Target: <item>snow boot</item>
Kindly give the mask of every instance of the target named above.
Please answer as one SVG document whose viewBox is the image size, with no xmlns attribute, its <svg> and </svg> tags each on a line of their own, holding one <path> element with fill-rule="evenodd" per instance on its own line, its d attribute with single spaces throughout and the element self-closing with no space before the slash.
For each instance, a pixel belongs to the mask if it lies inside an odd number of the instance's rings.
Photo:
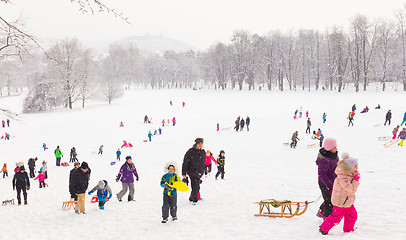
<svg viewBox="0 0 406 240">
<path fill-rule="evenodd" d="M 177 217 L 173 217 L 172 220 L 173 221 L 177 221 L 179 219 Z"/>
<path fill-rule="evenodd" d="M 327 235 L 329 233 L 324 232 L 321 228 L 319 228 L 319 232 L 323 235 Z"/>
<path fill-rule="evenodd" d="M 321 211 L 320 209 L 319 209 L 316 215 L 317 217 L 325 219 L 325 217 Z"/>
<path fill-rule="evenodd" d="M 168 222 L 168 218 L 164 219 L 160 222 L 163 223 L 167 223 Z"/>
</svg>

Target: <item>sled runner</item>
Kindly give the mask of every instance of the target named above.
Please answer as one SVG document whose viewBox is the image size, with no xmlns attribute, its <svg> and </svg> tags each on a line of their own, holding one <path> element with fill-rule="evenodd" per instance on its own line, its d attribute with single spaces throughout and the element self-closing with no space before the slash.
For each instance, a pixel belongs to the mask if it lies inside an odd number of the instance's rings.
<svg viewBox="0 0 406 240">
<path fill-rule="evenodd" d="M 389 141 L 384 144 L 384 147 L 387 148 L 396 143 L 399 142 L 399 139 L 393 139 Z"/>
<path fill-rule="evenodd" d="M 76 206 L 77 202 L 78 201 L 66 201 L 68 202 L 63 202 L 62 207 L 63 210 L 69 210 L 72 206 Z"/>
<path fill-rule="evenodd" d="M 378 141 L 384 141 L 389 140 L 392 138 L 389 136 L 385 137 L 378 137 Z"/>
<path fill-rule="evenodd" d="M 307 148 L 316 148 L 318 145 L 318 143 L 313 143 L 315 144 L 311 144 L 307 145 Z"/>
<path fill-rule="evenodd" d="M 99 202 L 98 197 L 97 195 L 96 195 L 92 197 L 91 202 L 92 203 L 94 203 Z M 106 202 L 109 201 L 108 197 L 107 199 L 106 197 Z"/>
<path fill-rule="evenodd" d="M 2 205 L 5 206 L 9 204 L 12 205 L 14 205 L 14 199 L 10 199 L 12 200 L 8 200 L 2 201 Z"/>
<path fill-rule="evenodd" d="M 169 187 L 174 188 L 181 192 L 185 192 L 189 191 L 189 187 L 183 182 L 179 181 L 178 182 L 174 182 L 173 185 L 170 185 L 168 184 Z"/>
<path fill-rule="evenodd" d="M 259 206 L 259 214 L 254 214 L 254 216 L 276 217 L 283 218 L 291 218 L 295 216 L 299 216 L 305 213 L 308 207 L 308 203 L 307 201 L 303 202 L 292 202 L 288 200 L 282 200 L 280 201 L 272 199 L 265 199 L 267 200 L 262 200 L 258 202 L 254 202 L 254 204 L 258 204 Z M 270 210 L 273 208 L 280 208 L 280 212 L 274 212 Z"/>
</svg>

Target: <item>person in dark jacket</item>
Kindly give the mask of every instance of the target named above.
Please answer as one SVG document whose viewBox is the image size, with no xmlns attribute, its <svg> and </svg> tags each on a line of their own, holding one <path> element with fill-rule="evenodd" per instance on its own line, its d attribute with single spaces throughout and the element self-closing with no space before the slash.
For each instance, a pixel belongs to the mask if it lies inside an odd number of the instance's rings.
<svg viewBox="0 0 406 240">
<path fill-rule="evenodd" d="M 391 123 L 391 121 L 392 115 L 391 110 L 389 110 L 386 115 L 386 119 L 384 125 L 385 127 L 388 122 L 389 124 L 388 125 L 392 124 Z"/>
<path fill-rule="evenodd" d="M 10 124 L 10 120 L 8 119 L 7 119 L 7 126 L 8 128 Z"/>
<path fill-rule="evenodd" d="M 200 188 L 200 177 L 204 174 L 205 170 L 205 160 L 206 154 L 203 148 L 203 144 L 204 140 L 203 138 L 196 138 L 193 147 L 189 149 L 186 153 L 184 157 L 182 168 L 182 173 L 184 181 L 187 179 L 186 174 L 190 177 L 192 190 L 189 199 L 194 205 L 198 202 L 198 196 Z"/>
<path fill-rule="evenodd" d="M 243 131 L 244 129 L 245 124 L 245 120 L 242 118 L 240 122 L 240 131 Z"/>
<path fill-rule="evenodd" d="M 291 139 L 292 141 L 290 145 L 291 148 L 296 148 L 297 142 L 297 141 L 301 139 L 298 138 L 298 131 L 295 131 L 293 134 Z"/>
<path fill-rule="evenodd" d="M 145 115 L 144 120 L 144 124 L 145 124 L 149 123 L 149 119 L 147 115 Z"/>
<path fill-rule="evenodd" d="M 331 200 L 331 196 L 333 188 L 333 184 L 336 177 L 335 171 L 339 158 L 338 159 L 337 143 L 334 138 L 327 138 L 324 143 L 324 148 L 320 148 L 317 158 L 316 163 L 318 167 L 318 182 L 324 201 L 321 205 L 319 210 L 317 216 L 324 218 L 328 217 L 332 213 L 333 207 Z"/>
<path fill-rule="evenodd" d="M 239 131 L 240 123 L 240 117 L 238 117 L 235 122 L 235 127 L 233 128 L 237 131 Z"/>
<path fill-rule="evenodd" d="M 246 122 L 247 131 L 249 131 L 250 119 L 247 115 Z"/>
<path fill-rule="evenodd" d="M 13 186 L 13 190 L 17 190 L 17 195 L 18 205 L 21 205 L 21 190 L 23 193 L 24 199 L 24 203 L 26 206 L 27 202 L 27 193 L 26 191 L 30 189 L 30 183 L 28 175 L 25 171 L 24 165 L 19 168 L 19 171 L 16 173 L 15 174 L 12 182 Z"/>
<path fill-rule="evenodd" d="M 310 133 L 309 134 L 311 133 L 310 126 L 311 128 L 311 122 L 310 118 L 308 118 L 307 123 L 306 133 Z"/>
<path fill-rule="evenodd" d="M 121 202 L 123 197 L 127 192 L 129 189 L 128 201 L 135 201 L 134 198 L 135 189 L 134 186 L 134 176 L 136 177 L 135 181 L 139 181 L 139 176 L 134 164 L 132 161 L 132 157 L 127 155 L 126 160 L 126 161 L 122 166 L 116 178 L 116 182 L 120 181 L 121 179 L 122 185 L 122 190 L 116 195 L 119 201 Z"/>
<path fill-rule="evenodd" d="M 356 110 L 356 105 L 355 103 L 352 107 L 352 112 L 355 112 Z"/>
<path fill-rule="evenodd" d="M 70 171 L 69 180 L 69 192 L 72 200 L 77 201 L 78 198 L 73 187 L 72 180 L 72 176 L 75 170 L 76 170 L 80 167 L 80 163 L 79 162 L 75 162 L 74 164 L 74 168 Z"/>
<path fill-rule="evenodd" d="M 71 150 L 70 155 L 70 162 L 74 162 L 78 161 L 77 156 L 76 148 L 74 146 Z"/>
<path fill-rule="evenodd" d="M 216 181 L 218 177 L 219 176 L 221 175 L 221 179 L 224 180 L 225 170 L 225 151 L 223 150 L 221 150 L 219 155 L 217 159 L 217 163 L 218 171 L 215 176 Z"/>
<path fill-rule="evenodd" d="M 352 113 L 350 112 L 347 118 L 348 118 L 349 121 L 348 126 L 349 127 L 351 123 L 352 127 L 353 125 L 354 127 L 353 120 L 354 119 Z"/>
<path fill-rule="evenodd" d="M 83 162 L 79 168 L 73 171 L 71 180 L 72 182 L 72 188 L 74 192 L 77 196 L 78 198 L 78 202 L 75 208 L 75 213 L 85 213 L 85 194 L 88 187 L 90 176 L 91 171 L 88 166 L 87 162 Z"/>
<path fill-rule="evenodd" d="M 37 157 L 35 158 L 31 158 L 28 160 L 28 164 L 30 173 L 29 176 L 30 174 L 30 178 L 35 178 L 35 163 L 38 159 Z"/>
</svg>

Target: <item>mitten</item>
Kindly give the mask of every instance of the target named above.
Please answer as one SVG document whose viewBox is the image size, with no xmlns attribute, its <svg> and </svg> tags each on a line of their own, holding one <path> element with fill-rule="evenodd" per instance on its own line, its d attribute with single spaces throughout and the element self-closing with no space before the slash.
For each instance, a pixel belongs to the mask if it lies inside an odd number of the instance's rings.
<svg viewBox="0 0 406 240">
<path fill-rule="evenodd" d="M 90 195 L 94 192 L 92 191 L 90 191 L 89 190 L 88 195 Z"/>
<path fill-rule="evenodd" d="M 136 177 L 136 181 L 139 181 L 139 177 Z"/>
<path fill-rule="evenodd" d="M 118 175 L 116 179 L 115 179 L 117 183 L 120 179 L 120 178 Z"/>
<path fill-rule="evenodd" d="M 184 182 L 187 186 L 189 182 L 187 177 L 183 179 L 182 178 L 182 182 Z"/>
<path fill-rule="evenodd" d="M 354 178 L 352 178 L 356 181 L 359 181 L 360 177 L 360 173 L 358 172 L 359 171 L 355 172 Z"/>
<path fill-rule="evenodd" d="M 108 199 L 111 199 L 112 195 L 111 193 L 108 197 Z"/>
</svg>

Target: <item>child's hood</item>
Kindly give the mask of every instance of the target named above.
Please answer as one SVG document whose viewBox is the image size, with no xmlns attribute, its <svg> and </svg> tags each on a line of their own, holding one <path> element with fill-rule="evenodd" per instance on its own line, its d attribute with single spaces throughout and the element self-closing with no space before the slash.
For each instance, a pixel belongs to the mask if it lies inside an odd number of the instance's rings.
<svg viewBox="0 0 406 240">
<path fill-rule="evenodd" d="M 169 162 L 165 165 L 164 172 L 166 173 L 170 172 L 168 170 L 169 166 L 172 166 L 170 165 L 174 166 L 175 170 L 175 172 L 173 173 L 178 174 L 178 170 L 177 163 L 175 162 Z"/>
<path fill-rule="evenodd" d="M 105 180 L 100 180 L 97 185 L 100 189 L 101 188 L 104 187 L 108 185 L 108 182 Z"/>
</svg>

